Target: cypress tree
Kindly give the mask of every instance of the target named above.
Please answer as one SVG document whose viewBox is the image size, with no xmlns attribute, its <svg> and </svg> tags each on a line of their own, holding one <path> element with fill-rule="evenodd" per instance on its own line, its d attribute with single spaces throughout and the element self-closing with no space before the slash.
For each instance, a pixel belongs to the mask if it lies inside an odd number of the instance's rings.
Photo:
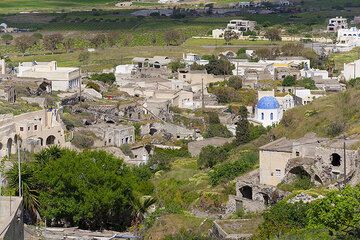
<svg viewBox="0 0 360 240">
<path fill-rule="evenodd" d="M 248 119 L 247 120 L 248 115 L 247 110 L 245 106 L 241 106 L 239 110 L 239 118 L 236 129 L 236 141 L 237 145 L 239 145 L 247 143 L 250 141 L 250 125 Z"/>
</svg>

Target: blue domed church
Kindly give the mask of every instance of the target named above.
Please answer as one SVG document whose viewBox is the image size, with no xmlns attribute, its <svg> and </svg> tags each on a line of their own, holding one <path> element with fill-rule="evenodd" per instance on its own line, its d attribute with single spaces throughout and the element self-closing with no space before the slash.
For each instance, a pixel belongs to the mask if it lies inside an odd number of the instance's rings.
<svg viewBox="0 0 360 240">
<path fill-rule="evenodd" d="M 274 125 L 278 123 L 279 123 L 282 118 L 283 114 L 283 111 L 279 103 L 275 97 L 271 96 L 263 96 L 258 102 L 255 112 L 255 119 L 259 122 L 265 127 Z"/>
</svg>

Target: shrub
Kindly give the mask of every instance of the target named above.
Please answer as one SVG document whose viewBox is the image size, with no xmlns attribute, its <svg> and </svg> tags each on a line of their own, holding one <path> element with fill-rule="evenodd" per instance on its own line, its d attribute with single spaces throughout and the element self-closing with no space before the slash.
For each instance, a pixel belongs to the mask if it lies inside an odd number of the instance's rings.
<svg viewBox="0 0 360 240">
<path fill-rule="evenodd" d="M 301 87 L 305 87 L 304 88 L 312 90 L 317 89 L 316 84 L 315 86 L 315 81 L 313 79 L 309 78 L 304 78 L 304 79 L 297 81 L 297 84 L 295 84 Z"/>
<path fill-rule="evenodd" d="M 186 148 L 182 148 L 178 150 L 170 149 L 165 149 L 155 148 L 154 150 L 154 154 L 150 156 L 149 163 L 152 169 L 157 171 L 160 170 L 169 170 L 171 162 L 178 158 L 189 157 L 190 157 L 190 154 Z"/>
<path fill-rule="evenodd" d="M 94 140 L 92 136 L 91 137 L 89 133 L 83 131 L 79 131 L 74 133 L 74 136 L 71 142 L 75 147 L 82 149 L 87 149 L 92 147 L 94 143 Z"/>
<path fill-rule="evenodd" d="M 238 90 L 242 88 L 242 79 L 240 77 L 236 76 L 231 76 L 228 81 L 228 84 L 226 84 L 230 87 L 235 88 L 233 89 Z"/>
<path fill-rule="evenodd" d="M 210 179 L 210 183 L 214 186 L 217 185 L 222 182 L 229 181 L 233 180 L 234 179 L 238 176 L 250 170 L 254 167 L 258 160 L 258 153 L 256 152 L 246 152 L 241 155 L 239 159 L 233 162 L 226 162 L 217 166 L 215 166 L 214 171 L 210 172 L 209 175 Z"/>
<path fill-rule="evenodd" d="M 113 84 L 114 83 L 116 79 L 114 74 L 112 73 L 102 73 L 100 74 L 94 74 L 91 76 L 91 80 L 95 80 L 110 84 Z"/>
<path fill-rule="evenodd" d="M 301 202 L 295 203 L 288 203 L 284 200 L 279 202 L 263 214 L 264 222 L 259 226 L 261 239 L 272 239 L 282 235 L 291 231 L 301 229 L 305 227 L 307 223 L 307 215 L 306 213 L 309 208 L 309 205 Z"/>
<path fill-rule="evenodd" d="M 227 159 L 228 157 L 228 151 L 221 147 L 215 147 L 211 145 L 209 145 L 207 146 L 202 148 L 197 162 L 200 169 L 207 168 L 211 168 L 221 161 L 223 161 Z"/>
<path fill-rule="evenodd" d="M 343 132 L 345 128 L 345 127 L 343 123 L 336 122 L 334 122 L 330 124 L 329 125 L 327 128 L 327 135 L 331 137 L 333 137 L 337 136 Z"/>
<path fill-rule="evenodd" d="M 232 133 L 227 129 L 227 127 L 221 124 L 210 124 L 207 129 L 204 135 L 205 138 L 220 137 L 228 138 L 232 137 Z"/>
<path fill-rule="evenodd" d="M 91 81 L 87 83 L 86 86 L 87 87 L 93 89 L 98 92 L 100 92 L 100 86 L 96 83 L 92 81 Z"/>
<path fill-rule="evenodd" d="M 283 81 L 282 84 L 282 86 L 294 86 L 296 84 L 296 80 L 295 77 L 291 76 L 286 76 Z"/>
</svg>

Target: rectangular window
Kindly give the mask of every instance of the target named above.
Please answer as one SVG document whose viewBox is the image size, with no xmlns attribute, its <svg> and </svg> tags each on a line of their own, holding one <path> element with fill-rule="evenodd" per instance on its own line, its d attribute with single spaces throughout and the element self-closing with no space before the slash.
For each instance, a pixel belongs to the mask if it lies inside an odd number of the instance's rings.
<svg viewBox="0 0 360 240">
<path fill-rule="evenodd" d="M 28 127 L 28 131 L 30 131 L 30 127 Z"/>
<path fill-rule="evenodd" d="M 281 170 L 280 169 L 276 169 L 275 172 L 275 176 L 277 177 L 281 177 Z"/>
<path fill-rule="evenodd" d="M 35 125 L 34 128 L 35 132 L 37 129 L 37 125 Z"/>
<path fill-rule="evenodd" d="M 296 152 L 296 155 L 297 157 L 301 155 L 300 154 L 297 150 Z"/>
<path fill-rule="evenodd" d="M 22 127 L 20 127 L 20 131 L 24 131 L 24 128 Z"/>
</svg>

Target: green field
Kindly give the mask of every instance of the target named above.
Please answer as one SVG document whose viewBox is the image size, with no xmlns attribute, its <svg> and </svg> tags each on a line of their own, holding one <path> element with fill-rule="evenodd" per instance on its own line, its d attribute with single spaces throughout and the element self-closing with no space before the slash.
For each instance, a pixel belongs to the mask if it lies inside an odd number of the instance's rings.
<svg viewBox="0 0 360 240">
<path fill-rule="evenodd" d="M 9 12 L 32 11 L 56 11 L 68 9 L 90 9 L 98 7 L 105 7 L 108 5 L 112 5 L 118 1 L 108 0 L 0 0 L 0 11 L 4 13 Z"/>
</svg>

